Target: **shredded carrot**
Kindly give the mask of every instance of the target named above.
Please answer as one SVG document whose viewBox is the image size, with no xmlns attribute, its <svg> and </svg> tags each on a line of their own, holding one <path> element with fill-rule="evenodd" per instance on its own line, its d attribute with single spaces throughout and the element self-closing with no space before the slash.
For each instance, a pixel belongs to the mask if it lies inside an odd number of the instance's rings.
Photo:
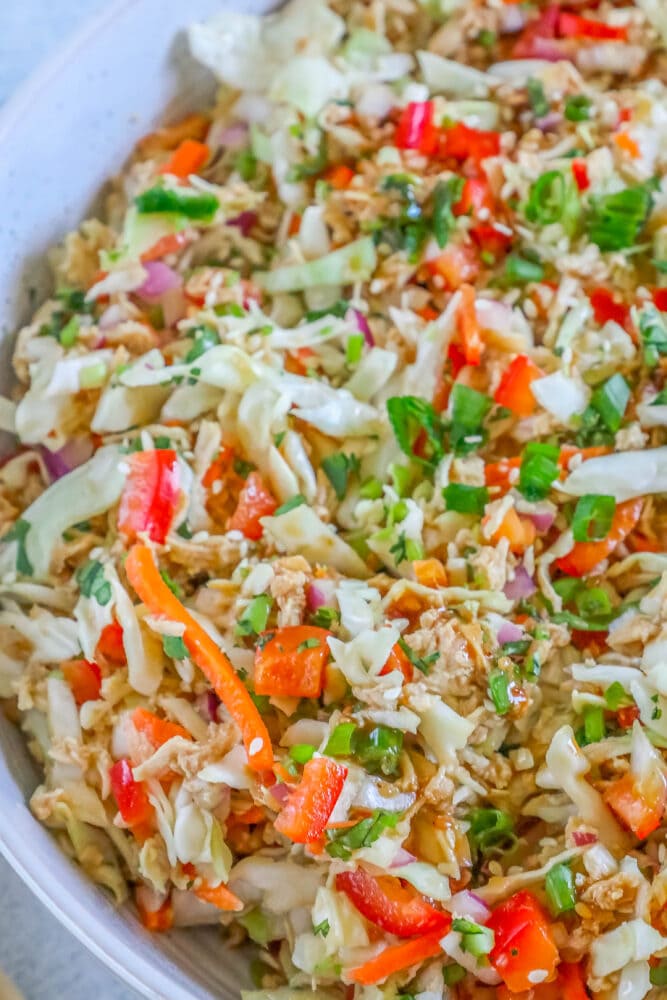
<svg viewBox="0 0 667 1000">
<path fill-rule="evenodd" d="M 210 120 L 202 114 L 192 114 L 171 125 L 163 127 L 143 137 L 137 144 L 137 151 L 140 156 L 147 158 L 152 158 L 158 153 L 173 150 L 187 139 L 203 140 L 207 133 L 210 126 Z"/>
<path fill-rule="evenodd" d="M 160 174 L 169 174 L 184 180 L 192 174 L 196 174 L 208 160 L 210 156 L 210 149 L 206 144 L 192 139 L 185 139 L 173 153 L 170 158 L 160 169 Z"/>
<path fill-rule="evenodd" d="M 434 957 L 442 952 L 440 940 L 443 936 L 442 931 L 438 933 L 423 935 L 418 938 L 408 940 L 396 945 L 389 946 L 373 959 L 354 969 L 346 971 L 347 978 L 362 985 L 373 985 L 383 981 L 389 976 L 422 962 L 429 958 Z"/>
<path fill-rule="evenodd" d="M 475 302 L 476 298 L 474 286 L 467 284 L 462 284 L 460 290 L 461 300 L 457 316 L 458 332 L 466 364 L 479 365 L 484 348 L 476 313 Z"/>
<path fill-rule="evenodd" d="M 291 216 L 288 228 L 288 236 L 294 236 L 298 234 L 300 230 L 301 224 L 301 215 L 297 213 L 293 213 Z"/>
<path fill-rule="evenodd" d="M 209 886 L 206 883 L 194 889 L 195 895 L 201 900 L 212 904 L 222 911 L 229 912 L 240 912 L 244 907 L 243 902 L 223 884 L 213 887 Z"/>
<path fill-rule="evenodd" d="M 192 740 L 191 734 L 181 725 L 162 719 L 143 707 L 137 707 L 132 714 L 132 722 L 137 731 L 145 735 L 154 747 L 158 748 L 174 737 L 179 736 L 188 740 Z"/>
<path fill-rule="evenodd" d="M 154 560 L 151 548 L 142 544 L 134 544 L 129 552 L 125 566 L 129 582 L 141 600 L 153 614 L 185 626 L 183 640 L 194 662 L 202 671 L 240 729 L 250 765 L 255 771 L 269 771 L 273 763 L 272 745 L 266 726 L 243 683 L 235 671 L 229 659 L 169 588 L 162 578 Z"/>
<path fill-rule="evenodd" d="M 324 180 L 328 183 L 336 190 L 342 190 L 348 187 L 355 176 L 355 172 L 349 166 L 342 164 L 332 166 L 324 173 Z"/>
</svg>

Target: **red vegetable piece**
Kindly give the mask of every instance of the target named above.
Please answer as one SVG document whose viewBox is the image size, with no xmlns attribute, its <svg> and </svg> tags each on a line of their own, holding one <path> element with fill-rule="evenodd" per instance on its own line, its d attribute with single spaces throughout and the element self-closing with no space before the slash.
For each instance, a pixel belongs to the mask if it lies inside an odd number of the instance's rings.
<svg viewBox="0 0 667 1000">
<path fill-rule="evenodd" d="M 318 841 L 323 835 L 331 814 L 340 795 L 348 772 L 348 768 L 325 757 L 314 758 L 306 763 L 300 784 L 290 795 L 274 823 L 275 829 L 294 842 L 305 844 Z"/>
<path fill-rule="evenodd" d="M 512 992 L 532 989 L 531 973 L 538 972 L 544 973 L 544 982 L 553 979 L 559 957 L 558 950 L 553 939 L 549 919 L 537 899 L 529 891 L 519 891 L 495 909 L 487 922 L 487 926 L 493 930 L 495 937 L 494 947 L 490 954 L 491 963 Z"/>
<path fill-rule="evenodd" d="M 339 873 L 336 877 L 336 890 L 345 893 L 356 908 L 367 920 L 386 931 L 399 937 L 409 937 L 438 931 L 444 936 L 451 927 L 451 916 L 435 907 L 421 894 L 409 884 L 404 884 L 397 878 L 390 876 L 374 876 L 361 868 Z"/>
<path fill-rule="evenodd" d="M 180 493 L 176 451 L 170 449 L 158 449 L 134 453 L 128 456 L 130 471 L 121 497 L 118 520 L 119 530 L 131 539 L 135 539 L 139 533 L 146 533 L 153 542 L 164 544 L 177 508 Z"/>
<path fill-rule="evenodd" d="M 251 471 L 240 494 L 237 507 L 228 523 L 228 530 L 239 530 L 246 538 L 257 540 L 262 537 L 263 529 L 260 521 L 262 517 L 272 515 L 278 506 L 276 499 L 267 487 L 259 473 Z"/>
</svg>

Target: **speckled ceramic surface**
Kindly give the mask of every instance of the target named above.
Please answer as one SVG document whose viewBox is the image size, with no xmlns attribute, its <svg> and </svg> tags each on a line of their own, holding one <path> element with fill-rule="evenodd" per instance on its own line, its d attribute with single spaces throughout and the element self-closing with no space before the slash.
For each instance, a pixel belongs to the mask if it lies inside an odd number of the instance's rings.
<svg viewBox="0 0 667 1000">
<path fill-rule="evenodd" d="M 108 7 L 36 74 L 0 112 L 0 202 L 3 206 L 3 224 L 0 230 L 0 367 L 7 390 L 12 333 L 28 314 L 32 301 L 46 294 L 48 278 L 43 253 L 91 210 L 106 178 L 122 165 L 135 140 L 163 117 L 176 117 L 203 100 L 212 82 L 195 67 L 187 55 L 181 31 L 188 22 L 223 10 L 224 0 L 122 0 Z M 0 716 L 0 849 L 17 873 L 70 931 L 142 995 L 159 1000 L 206 1000 L 237 997 L 246 977 L 244 957 L 226 952 L 215 930 L 177 933 L 157 938 L 145 934 L 130 912 L 119 911 L 73 867 L 27 809 L 26 801 L 37 780 L 19 733 Z M 242 3 L 245 10 L 262 10 L 272 4 L 257 0 Z"/>
</svg>

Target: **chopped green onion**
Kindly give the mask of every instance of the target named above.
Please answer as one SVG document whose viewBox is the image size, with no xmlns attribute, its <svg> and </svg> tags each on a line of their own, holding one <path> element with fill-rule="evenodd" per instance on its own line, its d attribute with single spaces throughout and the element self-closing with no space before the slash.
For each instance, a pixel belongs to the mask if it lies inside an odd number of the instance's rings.
<svg viewBox="0 0 667 1000">
<path fill-rule="evenodd" d="M 89 560 L 76 571 L 75 578 L 84 597 L 94 600 L 102 606 L 108 604 L 112 597 L 111 586 L 105 575 L 103 564 L 96 560 Z M 6 535 L 4 541 L 9 539 Z"/>
<path fill-rule="evenodd" d="M 501 645 L 501 650 L 503 655 L 511 657 L 512 656 L 524 656 L 528 651 L 531 645 L 531 639 L 526 639 L 507 642 Z"/>
<path fill-rule="evenodd" d="M 621 374 L 617 373 L 596 389 L 591 399 L 591 405 L 600 415 L 607 428 L 614 433 L 619 430 L 631 393 L 629 385 Z"/>
<path fill-rule="evenodd" d="M 513 846 L 516 840 L 513 821 L 509 814 L 499 809 L 487 808 L 477 808 L 467 815 L 466 818 L 470 825 L 468 836 L 474 849 L 481 855 L 485 856 L 506 850 Z"/>
<path fill-rule="evenodd" d="M 550 867 L 545 880 L 545 889 L 551 910 L 556 915 L 573 910 L 576 904 L 576 893 L 573 874 L 568 864 L 560 863 Z"/>
<path fill-rule="evenodd" d="M 276 509 L 273 516 L 280 516 L 287 513 L 296 508 L 306 503 L 305 497 L 301 494 L 297 494 Z"/>
<path fill-rule="evenodd" d="M 361 498 L 374 500 L 382 497 L 383 491 L 383 486 L 380 480 L 376 478 L 370 478 L 363 483 L 359 492 Z"/>
<path fill-rule="evenodd" d="M 634 703 L 632 697 L 628 695 L 623 686 L 620 682 L 616 681 L 611 684 L 604 694 L 605 701 L 610 711 L 615 712 L 622 707 L 626 707 Z"/>
<path fill-rule="evenodd" d="M 457 512 L 477 515 L 481 516 L 484 512 L 485 506 L 490 499 L 487 487 L 479 487 L 456 483 L 450 483 L 442 492 L 448 509 Z"/>
<path fill-rule="evenodd" d="M 505 276 L 512 282 L 518 283 L 541 282 L 544 278 L 545 273 L 543 265 L 538 261 L 530 260 L 515 254 L 510 254 L 507 258 L 505 264 Z"/>
<path fill-rule="evenodd" d="M 350 455 L 340 452 L 328 456 L 322 461 L 321 466 L 332 486 L 338 500 L 342 501 L 346 495 L 350 474 L 359 470 L 359 460 L 356 455 Z"/>
<path fill-rule="evenodd" d="M 330 925 L 329 920 L 325 918 L 318 924 L 313 926 L 313 934 L 316 936 L 321 935 L 319 936 L 326 937 L 330 930 Z"/>
<path fill-rule="evenodd" d="M 378 725 L 371 728 L 358 729 L 352 734 L 351 745 L 353 756 L 372 773 L 381 773 L 386 776 L 393 775 L 397 771 L 403 746 L 403 732 L 386 726 Z"/>
<path fill-rule="evenodd" d="M 653 399 L 650 405 L 653 406 L 667 405 L 667 387 L 662 389 L 660 393 Z"/>
<path fill-rule="evenodd" d="M 262 594 L 257 596 L 250 602 L 241 618 L 238 622 L 235 630 L 237 635 L 242 636 L 250 636 L 257 635 L 265 630 L 272 605 L 272 598 L 266 594 Z"/>
<path fill-rule="evenodd" d="M 311 623 L 319 627 L 330 629 L 332 625 L 340 620 L 340 612 L 336 609 L 332 607 L 322 606 L 312 613 L 310 617 Z"/>
<path fill-rule="evenodd" d="M 395 828 L 402 814 L 398 813 L 392 813 L 382 810 L 375 810 L 372 816 L 362 820 L 354 826 L 348 829 L 327 831 L 328 844 L 326 848 L 328 855 L 348 861 L 353 851 L 368 847 L 377 841 L 385 830 Z"/>
<path fill-rule="evenodd" d="M 585 707 L 583 714 L 584 722 L 583 731 L 586 745 L 599 742 L 606 737 L 606 728 L 603 707 L 596 705 L 590 705 Z"/>
<path fill-rule="evenodd" d="M 331 734 L 324 750 L 325 755 L 336 757 L 343 757 L 350 756 L 352 752 L 352 737 L 357 728 L 354 722 L 338 724 Z"/>
<path fill-rule="evenodd" d="M 478 924 L 467 918 L 455 918 L 452 923 L 452 930 L 461 934 L 461 949 L 477 958 L 488 955 L 493 950 L 495 938 L 493 930 L 483 925 Z"/>
<path fill-rule="evenodd" d="M 530 442 L 525 448 L 520 469 L 518 488 L 524 497 L 531 502 L 544 499 L 549 493 L 553 482 L 558 478 L 560 471 L 558 463 L 560 450 L 557 446 L 536 442 Z"/>
<path fill-rule="evenodd" d="M 533 113 L 537 118 L 541 118 L 548 114 L 550 107 L 549 101 L 547 100 L 543 85 L 539 80 L 531 78 L 527 82 L 526 88 Z"/>
<path fill-rule="evenodd" d="M 399 646 L 412 665 L 416 669 L 426 675 L 429 673 L 431 666 L 440 658 L 440 653 L 437 651 L 420 658 L 408 644 L 405 639 L 401 637 L 398 641 Z"/>
<path fill-rule="evenodd" d="M 202 192 L 194 193 L 186 193 L 184 189 L 178 191 L 160 186 L 156 186 L 144 192 L 134 200 L 139 214 L 178 214 L 188 219 L 203 222 L 211 222 L 219 207 L 219 201 L 214 195 Z"/>
<path fill-rule="evenodd" d="M 634 245 L 642 230 L 651 208 L 652 198 L 648 185 L 644 184 L 626 188 L 615 193 L 591 198 L 588 220 L 588 234 L 590 241 L 594 243 L 604 252 L 617 251 Z"/>
<path fill-rule="evenodd" d="M 460 199 L 464 184 L 464 178 L 456 176 L 444 181 L 439 181 L 435 186 L 432 197 L 432 205 L 431 226 L 437 243 L 440 248 L 444 248 L 449 238 L 450 233 L 456 221 L 452 212 L 452 208 Z"/>
<path fill-rule="evenodd" d="M 458 382 L 454 386 L 451 396 L 452 415 L 450 430 L 450 437 L 453 450 L 458 454 L 464 454 L 474 450 L 484 442 L 486 434 L 483 425 L 484 420 L 492 405 L 492 400 L 487 396 Z"/>
<path fill-rule="evenodd" d="M 431 404 L 424 399 L 414 396 L 401 396 L 388 399 L 386 405 L 389 418 L 398 445 L 406 455 L 425 466 L 436 466 L 444 454 L 443 436 L 444 432 L 441 420 Z M 414 448 L 418 441 L 422 447 L 418 456 L 415 452 Z"/>
<path fill-rule="evenodd" d="M 346 347 L 346 362 L 348 366 L 356 366 L 360 361 L 362 356 L 364 343 L 364 337 L 362 333 L 350 335 L 347 340 Z"/>
<path fill-rule="evenodd" d="M 579 94 L 566 97 L 564 113 L 567 120 L 573 122 L 581 122 L 589 119 L 592 105 L 592 101 L 585 94 Z"/>
<path fill-rule="evenodd" d="M 77 317 L 74 315 L 60 332 L 59 336 L 59 340 L 62 346 L 66 348 L 72 347 L 76 342 L 78 338 L 80 330 L 80 324 Z"/>
<path fill-rule="evenodd" d="M 580 215 L 580 202 L 576 185 L 570 173 L 566 175 L 554 169 L 542 175 L 531 187 L 525 213 L 528 220 L 540 226 L 545 226 L 560 222 L 566 231 L 571 233 Z"/>
<path fill-rule="evenodd" d="M 405 466 L 397 463 L 392 463 L 389 468 L 389 472 L 392 480 L 392 485 L 399 497 L 403 497 L 408 494 L 412 478 L 411 470 Z"/>
<path fill-rule="evenodd" d="M 583 588 L 576 594 L 574 598 L 578 613 L 583 617 L 587 619 L 599 619 L 607 617 L 612 613 L 612 605 L 608 594 L 603 588 L 597 587 L 591 588 Z"/>
<path fill-rule="evenodd" d="M 510 679 L 506 673 L 500 669 L 494 669 L 489 674 L 488 681 L 489 693 L 496 709 L 498 715 L 504 715 L 508 713 L 512 706 L 512 702 L 509 691 L 510 683 Z"/>
<path fill-rule="evenodd" d="M 194 336 L 194 341 L 192 346 L 184 358 L 185 363 L 190 363 L 195 361 L 211 348 L 219 344 L 220 340 L 218 333 L 214 328 L 203 324 L 189 331 L 189 335 Z"/>
<path fill-rule="evenodd" d="M 667 317 L 650 302 L 643 309 L 639 315 L 639 330 L 643 346 L 644 359 L 647 366 L 652 369 L 657 365 L 660 357 L 667 356 Z"/>
<path fill-rule="evenodd" d="M 188 657 L 188 650 L 183 640 L 182 636 L 178 636 L 162 635 L 162 644 L 165 655 L 175 660 L 182 660 Z"/>
<path fill-rule="evenodd" d="M 606 538 L 611 528 L 616 508 L 616 502 L 613 496 L 593 494 L 588 494 L 579 498 L 574 513 L 571 525 L 575 542 L 583 542 L 600 541 Z"/>
<path fill-rule="evenodd" d="M 290 758 L 299 764 L 306 764 L 313 756 L 317 748 L 310 744 L 296 744 L 291 747 L 289 752 Z"/>
</svg>

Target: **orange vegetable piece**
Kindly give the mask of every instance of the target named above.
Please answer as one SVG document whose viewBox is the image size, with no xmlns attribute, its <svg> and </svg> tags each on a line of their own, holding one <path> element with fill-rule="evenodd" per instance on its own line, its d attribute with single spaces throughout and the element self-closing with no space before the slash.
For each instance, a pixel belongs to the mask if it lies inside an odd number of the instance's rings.
<svg viewBox="0 0 667 1000">
<path fill-rule="evenodd" d="M 397 642 L 392 648 L 386 662 L 380 672 L 380 676 L 388 674 L 395 670 L 400 670 L 403 675 L 406 682 L 408 683 L 412 680 L 414 672 L 414 668 L 408 657 L 398 644 Z"/>
<path fill-rule="evenodd" d="M 477 277 L 480 268 L 477 252 L 470 244 L 453 244 L 446 248 L 442 254 L 426 263 L 426 267 L 432 276 L 441 278 L 446 288 L 450 290 L 457 289 L 467 282 L 473 281 Z"/>
<path fill-rule="evenodd" d="M 269 771 L 273 763 L 272 745 L 266 726 L 243 683 L 226 655 L 172 592 L 161 577 L 149 546 L 136 544 L 130 549 L 125 566 L 129 582 L 141 600 L 153 614 L 185 626 L 183 639 L 193 661 L 202 671 L 240 729 L 250 766 L 257 771 Z"/>
<path fill-rule="evenodd" d="M 504 984 L 497 986 L 497 1000 L 588 1000 L 584 977 L 580 963 L 560 963 L 557 979 L 551 982 L 539 984 L 520 992 L 513 992 Z"/>
<path fill-rule="evenodd" d="M 610 530 L 606 538 L 596 542 L 576 542 L 570 552 L 556 561 L 557 568 L 566 575 L 578 577 L 588 575 L 605 559 L 611 554 L 614 550 L 630 533 L 635 527 L 640 517 L 643 506 L 643 498 L 637 498 L 617 505 Z"/>
<path fill-rule="evenodd" d="M 143 137 L 137 144 L 137 152 L 142 156 L 148 158 L 162 152 L 173 150 L 187 139 L 203 140 L 209 130 L 210 122 L 208 118 L 201 114 L 192 114 L 171 125 L 163 127 Z"/>
<path fill-rule="evenodd" d="M 229 912 L 237 912 L 243 909 L 244 904 L 224 883 L 217 886 L 211 886 L 203 880 L 199 885 L 193 888 L 195 895 L 201 900 L 212 904 L 222 911 Z M 185 873 L 195 878 L 198 876 L 197 869 L 193 864 L 187 863 L 182 866 Z"/>
<path fill-rule="evenodd" d="M 88 701 L 98 700 L 100 694 L 101 684 L 101 672 L 98 664 L 82 659 L 73 659 L 61 663 L 61 670 L 67 683 L 71 690 L 77 704 L 80 705 Z"/>
<path fill-rule="evenodd" d="M 620 149 L 628 154 L 631 158 L 636 159 L 641 157 L 641 150 L 637 142 L 626 132 L 620 132 L 614 135 L 614 141 L 619 148 Z"/>
<path fill-rule="evenodd" d="M 660 826 L 667 806 L 667 780 L 661 770 L 656 767 L 641 783 L 637 782 L 635 776 L 629 772 L 610 784 L 603 794 L 605 801 L 621 821 L 641 841 Z"/>
<path fill-rule="evenodd" d="M 192 239 L 192 235 L 185 229 L 180 232 L 169 234 L 161 238 L 141 255 L 141 262 L 144 263 L 161 259 L 170 254 L 178 252 L 190 243 Z"/>
<path fill-rule="evenodd" d="M 546 973 L 546 981 L 553 979 L 559 959 L 559 953 L 554 941 L 548 917 L 538 901 L 530 892 L 522 890 L 516 893 L 495 909 L 486 923 L 494 932 L 496 942 L 490 954 L 490 961 L 509 989 L 514 992 L 529 991 L 533 986 L 529 975 L 538 970 Z"/>
<path fill-rule="evenodd" d="M 96 656 L 118 666 L 126 663 L 126 655 L 123 642 L 123 630 L 121 626 L 117 621 L 113 621 L 102 629 L 96 649 Z"/>
<path fill-rule="evenodd" d="M 149 910 L 142 903 L 140 894 L 136 894 L 135 900 L 142 925 L 149 931 L 159 933 L 169 931 L 173 926 L 173 910 L 170 899 L 168 897 L 157 910 Z"/>
<path fill-rule="evenodd" d="M 342 790 L 348 771 L 346 767 L 326 757 L 314 757 L 306 763 L 301 781 L 297 787 L 290 795 L 275 821 L 274 826 L 277 831 L 296 843 L 310 844 L 319 840 L 323 835 L 332 812 Z"/>
<path fill-rule="evenodd" d="M 515 554 L 521 554 L 534 542 L 536 535 L 536 530 L 534 525 L 530 520 L 521 518 L 513 507 L 508 510 L 499 526 L 492 536 L 491 541 L 496 544 L 504 537 L 509 541 L 511 551 Z M 487 517 L 484 517 L 483 523 L 487 522 Z"/>
<path fill-rule="evenodd" d="M 277 630 L 271 639 L 256 650 L 254 680 L 256 694 L 293 697 L 318 698 L 322 692 L 324 681 L 324 669 L 329 657 L 328 636 L 332 634 L 326 629 L 313 626 L 300 625 L 284 627 Z"/>
<path fill-rule="evenodd" d="M 438 932 L 424 935 L 388 947 L 373 959 L 354 969 L 346 971 L 346 976 L 354 982 L 363 985 L 373 985 L 383 981 L 393 974 L 417 965 L 442 953 L 440 942 L 443 935 L 439 930 Z"/>
<path fill-rule="evenodd" d="M 196 174 L 210 158 L 210 149 L 205 143 L 192 139 L 185 139 L 175 151 L 167 162 L 160 168 L 159 173 L 172 175 L 185 180 L 192 174 Z"/>
<path fill-rule="evenodd" d="M 422 560 L 414 560 L 413 567 L 415 577 L 418 583 L 424 586 L 436 589 L 446 587 L 448 583 L 446 571 L 442 561 L 436 558 L 430 558 Z"/>
<path fill-rule="evenodd" d="M 543 377 L 544 373 L 527 355 L 517 355 L 503 374 L 502 378 L 494 397 L 496 403 L 507 408 L 520 418 L 529 416 L 534 412 L 536 401 L 530 387 L 534 381 Z"/>
<path fill-rule="evenodd" d="M 348 187 L 355 176 L 354 170 L 348 166 L 343 164 L 333 165 L 324 173 L 324 180 L 328 183 L 336 190 L 342 190 Z"/>
<path fill-rule="evenodd" d="M 466 364 L 479 365 L 481 361 L 481 357 L 485 346 L 482 340 L 475 307 L 475 288 L 469 284 L 463 284 L 460 289 L 461 299 L 457 317 L 457 329 L 462 350 Z"/>
<path fill-rule="evenodd" d="M 251 472 L 240 494 L 238 504 L 228 523 L 228 529 L 241 531 L 244 536 L 255 541 L 262 537 L 263 531 L 260 518 L 272 515 L 278 506 L 276 499 L 266 486 L 260 474 L 256 472 Z"/>
<path fill-rule="evenodd" d="M 132 721 L 136 730 L 146 736 L 155 749 L 161 746 L 176 735 L 188 740 L 192 740 L 192 736 L 183 726 L 161 718 L 143 707 L 137 707 L 132 714 Z"/>
</svg>

